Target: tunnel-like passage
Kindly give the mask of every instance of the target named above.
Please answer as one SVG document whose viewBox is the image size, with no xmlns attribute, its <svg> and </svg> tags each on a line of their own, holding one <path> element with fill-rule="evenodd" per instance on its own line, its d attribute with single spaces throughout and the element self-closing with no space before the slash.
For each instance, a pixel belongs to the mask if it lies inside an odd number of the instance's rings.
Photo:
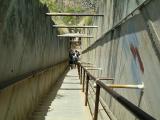
<svg viewBox="0 0 160 120">
<path fill-rule="evenodd" d="M 33 0 L 0 0 L 0 120 L 83 120 L 133 120 L 138 119 L 151 120 L 160 118 L 160 96 L 159 92 L 160 78 L 160 40 L 159 36 L 160 16 L 159 0 L 89 0 Z M 77 64 L 77 68 L 69 70 L 69 53 L 70 49 L 76 49 L 80 51 L 81 58 Z M 89 8 L 83 9 L 78 6 L 82 4 L 89 7 Z"/>
</svg>

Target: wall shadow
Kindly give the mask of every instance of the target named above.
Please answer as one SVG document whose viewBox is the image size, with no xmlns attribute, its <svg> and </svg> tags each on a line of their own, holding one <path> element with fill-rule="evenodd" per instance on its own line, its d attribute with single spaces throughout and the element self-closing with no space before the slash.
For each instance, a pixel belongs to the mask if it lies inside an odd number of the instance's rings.
<svg viewBox="0 0 160 120">
<path fill-rule="evenodd" d="M 100 39 L 96 40 L 95 42 L 82 52 L 82 54 L 84 54 L 98 47 L 99 46 L 103 46 L 105 44 L 114 40 L 119 40 L 119 38 L 124 36 L 127 35 L 139 32 L 147 29 L 146 28 L 146 27 L 144 23 L 142 24 L 144 25 L 140 25 L 140 27 L 136 25 L 135 26 L 135 21 L 143 21 L 142 15 L 141 14 L 137 14 L 127 20 L 125 23 L 121 23 L 123 24 L 114 30 L 107 32 L 103 35 L 102 35 Z M 133 27 L 135 28 L 132 28 Z M 117 34 L 118 33 L 120 34 Z"/>
<path fill-rule="evenodd" d="M 48 112 L 52 110 L 51 106 L 50 108 L 52 102 L 57 98 L 58 99 L 62 99 L 60 98 L 64 96 L 58 94 L 58 92 L 60 89 L 65 77 L 66 77 L 67 73 L 68 73 L 69 69 L 67 69 L 64 74 L 64 75 L 59 78 L 51 88 L 47 94 L 43 96 L 39 102 L 38 106 L 37 106 L 33 112 L 28 118 L 27 120 L 45 120 L 45 116 L 46 116 Z"/>
</svg>

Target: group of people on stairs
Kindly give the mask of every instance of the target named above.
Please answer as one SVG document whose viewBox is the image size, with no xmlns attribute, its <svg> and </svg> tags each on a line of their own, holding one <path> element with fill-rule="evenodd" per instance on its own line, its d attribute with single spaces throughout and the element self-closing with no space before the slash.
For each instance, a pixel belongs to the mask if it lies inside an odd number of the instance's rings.
<svg viewBox="0 0 160 120">
<path fill-rule="evenodd" d="M 69 64 L 71 69 L 76 68 L 77 62 L 79 61 L 80 55 L 79 51 L 75 50 L 72 50 L 72 48 L 69 52 Z"/>
</svg>

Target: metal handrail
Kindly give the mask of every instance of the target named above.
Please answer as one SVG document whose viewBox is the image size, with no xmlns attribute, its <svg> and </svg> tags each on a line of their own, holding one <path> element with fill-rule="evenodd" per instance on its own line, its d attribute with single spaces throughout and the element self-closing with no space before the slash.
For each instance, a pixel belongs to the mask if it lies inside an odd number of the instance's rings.
<svg viewBox="0 0 160 120">
<path fill-rule="evenodd" d="M 35 76 L 33 75 L 39 74 L 46 71 L 47 70 L 54 67 L 54 66 L 58 66 L 56 65 L 61 64 L 68 61 L 69 60 L 65 60 L 63 61 L 62 61 L 56 64 L 52 65 L 42 68 L 36 70 L 26 73 L 23 74 L 14 78 L 4 81 L 0 82 L 0 90 L 2 90 L 15 84 L 21 81 L 26 80 L 28 79 L 26 78 L 31 78 Z"/>
<path fill-rule="evenodd" d="M 107 84 L 105 85 L 111 88 L 121 88 L 134 89 L 144 89 L 144 84 L 142 83 L 143 84 L 133 85 L 126 84 L 128 85 L 122 84 Z"/>
<path fill-rule="evenodd" d="M 102 88 L 107 92 L 116 100 L 128 110 L 137 117 L 142 120 L 154 120 L 156 119 L 152 117 L 152 116 L 145 112 L 141 109 L 135 105 L 125 98 L 116 92 L 106 85 L 101 81 L 97 80 L 96 82 L 97 84 L 97 88 L 96 88 L 97 90 L 95 91 L 99 91 L 99 93 L 96 94 L 100 94 L 100 87 L 101 88 Z"/>
<path fill-rule="evenodd" d="M 105 84 L 99 79 L 94 76 L 80 63 L 78 63 L 78 70 L 80 77 L 80 78 L 83 83 L 83 87 L 82 91 L 84 91 L 84 83 L 86 82 L 85 98 L 85 106 L 87 106 L 88 100 L 88 94 L 89 80 L 93 80 L 96 81 L 96 99 L 95 104 L 94 115 L 93 120 L 97 120 L 98 118 L 98 110 L 100 98 L 100 88 L 102 88 L 107 92 L 117 101 L 129 111 L 135 116 L 140 119 L 143 120 L 156 120 L 156 119 L 138 107 L 125 98 L 121 95 L 116 92 L 112 89 L 110 88 L 115 85 L 111 85 L 110 83 L 110 86 Z M 143 83 L 142 85 L 138 86 L 140 85 L 135 86 L 137 85 L 132 85 L 130 86 L 129 84 L 128 88 L 136 88 L 137 86 L 137 89 L 143 89 Z M 120 88 L 126 88 L 128 87 L 124 85 L 122 86 L 117 85 L 119 89 Z M 83 72 L 83 81 L 82 78 L 82 70 Z M 112 79 L 108 79 L 106 80 L 110 80 Z M 86 77 L 86 81 L 85 80 Z"/>
<path fill-rule="evenodd" d="M 107 114 L 110 119 L 113 120 L 117 120 L 117 119 L 110 110 L 108 106 L 107 104 L 106 106 L 106 103 L 100 95 L 99 98 L 100 96 L 99 100 L 100 99 L 99 101 L 103 109 Z M 96 89 L 94 89 L 94 87 L 90 82 L 89 84 L 91 89 L 94 95 L 95 93 L 96 95 Z M 90 92 L 90 96 L 91 94 L 92 96 L 91 91 L 88 91 Z M 88 104 L 89 106 L 89 101 Z M 91 109 L 89 110 L 91 111 Z M 91 113 L 92 113 L 93 112 L 91 112 Z M 93 117 L 93 114 L 92 115 Z"/>
</svg>

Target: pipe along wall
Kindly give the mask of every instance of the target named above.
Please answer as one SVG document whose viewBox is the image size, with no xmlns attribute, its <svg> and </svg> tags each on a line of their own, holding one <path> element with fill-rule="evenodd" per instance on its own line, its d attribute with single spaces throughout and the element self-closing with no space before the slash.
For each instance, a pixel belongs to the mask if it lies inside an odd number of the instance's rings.
<svg viewBox="0 0 160 120">
<path fill-rule="evenodd" d="M 37 0 L 0 0 L 0 89 L 0 120 L 23 120 L 27 118 L 31 113 L 35 107 L 38 103 L 39 99 L 45 95 L 53 85 L 64 73 L 67 68 L 68 64 L 67 60 L 68 58 L 68 40 L 62 39 L 56 37 L 58 33 L 57 29 L 53 29 L 52 26 L 54 23 L 50 17 L 45 16 L 45 13 L 49 12 L 46 6 Z M 31 74 L 25 79 L 26 74 Z M 20 81 L 16 83 L 15 82 L 18 78 Z M 13 85 L 7 86 L 11 83 L 15 83 Z M 42 71 L 37 73 L 36 71 Z"/>
<path fill-rule="evenodd" d="M 147 4 L 137 10 L 126 19 L 124 21 L 121 25 L 114 30 L 107 32 L 122 19 L 135 9 L 138 5 L 144 2 L 144 0 L 103 0 L 99 2 L 99 7 L 96 14 L 105 14 L 104 18 L 95 18 L 93 25 L 97 25 L 99 26 L 98 30 L 87 30 L 88 34 L 95 35 L 95 39 L 82 40 L 82 61 L 86 61 L 92 63 L 96 66 L 102 68 L 102 71 L 92 71 L 93 74 L 100 77 L 104 77 L 115 78 L 115 80 L 110 82 L 105 82 L 112 84 L 140 84 L 144 81 L 144 89 L 142 99 L 140 105 L 139 100 L 142 94 L 141 90 L 125 89 L 113 89 L 116 91 L 138 106 L 139 105 L 145 111 L 150 114 L 155 118 L 160 119 L 160 103 L 159 105 L 160 97 L 159 91 L 160 79 L 160 47 L 159 49 L 160 41 L 159 37 L 160 35 L 160 13 L 159 15 L 160 7 L 159 9 L 160 1 L 158 0 L 152 0 Z M 135 118 L 132 114 L 128 112 L 125 108 L 115 101 L 112 97 L 102 90 L 101 91 L 101 95 L 103 99 L 107 104 L 111 111 L 118 120 L 134 120 Z M 100 118 L 104 119 L 104 115 L 101 109 L 100 112 Z"/>
</svg>

